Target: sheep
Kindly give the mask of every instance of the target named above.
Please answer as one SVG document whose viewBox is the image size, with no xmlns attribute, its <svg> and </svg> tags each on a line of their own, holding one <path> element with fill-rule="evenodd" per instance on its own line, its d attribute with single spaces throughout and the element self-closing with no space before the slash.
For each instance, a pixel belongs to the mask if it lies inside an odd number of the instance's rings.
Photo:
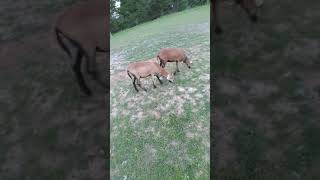
<svg viewBox="0 0 320 180">
<path fill-rule="evenodd" d="M 238 4 L 245 10 L 249 17 L 252 22 L 257 22 L 258 18 L 257 13 L 258 7 L 262 5 L 263 1 L 263 0 L 236 0 L 234 1 Z M 222 0 L 213 0 L 212 2 L 211 9 L 213 24 L 214 31 L 216 34 L 220 34 L 223 32 L 221 27 L 220 24 L 219 15 L 220 17 L 220 4 Z"/>
<path fill-rule="evenodd" d="M 81 70 L 82 58 L 84 55 L 86 62 L 86 67 L 87 73 L 91 75 L 93 79 L 100 83 L 103 87 L 107 87 L 107 85 L 99 75 L 97 68 L 96 56 L 96 52 L 100 52 L 110 54 L 110 47 L 108 42 L 109 30 L 109 1 L 103 0 L 91 0 L 84 3 L 76 4 L 67 9 L 57 17 L 54 27 L 55 36 L 59 46 L 68 54 L 70 58 L 74 59 L 73 70 L 76 76 L 76 79 L 82 91 L 89 96 L 92 95 L 92 91 L 88 87 L 85 82 Z M 76 50 L 76 56 L 73 58 L 71 53 L 65 42 L 67 40 Z M 64 42 L 62 37 L 64 37 L 65 41 Z"/>
<path fill-rule="evenodd" d="M 188 68 L 191 68 L 192 61 L 188 58 L 183 49 L 179 48 L 164 48 L 160 50 L 156 57 L 160 62 L 160 66 L 164 68 L 167 62 L 176 62 L 176 69 L 174 73 L 175 74 L 178 72 L 180 72 L 178 65 L 179 62 L 181 62 L 185 63 Z"/>
<path fill-rule="evenodd" d="M 163 68 L 156 62 L 148 60 L 146 61 L 140 61 L 129 64 L 127 68 L 127 73 L 129 77 L 133 80 L 133 85 L 136 91 L 139 92 L 139 91 L 136 86 L 136 81 L 140 88 L 141 88 L 145 91 L 147 91 L 146 88 L 142 87 L 141 83 L 140 78 L 145 78 L 151 76 L 152 76 L 153 87 L 156 88 L 155 83 L 155 78 L 156 76 L 159 81 L 161 85 L 162 83 L 162 82 L 159 77 L 160 76 L 166 77 L 167 80 L 172 83 L 174 80 L 174 79 L 173 75 Z"/>
</svg>

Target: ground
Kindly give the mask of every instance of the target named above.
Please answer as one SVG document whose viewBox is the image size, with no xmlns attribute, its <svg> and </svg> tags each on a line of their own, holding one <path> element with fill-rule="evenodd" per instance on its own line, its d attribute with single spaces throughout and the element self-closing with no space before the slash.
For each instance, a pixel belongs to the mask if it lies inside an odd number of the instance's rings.
<svg viewBox="0 0 320 180">
<path fill-rule="evenodd" d="M 52 180 L 69 179 L 105 179 L 108 175 L 105 157 L 106 151 L 105 143 L 107 126 L 106 115 L 106 92 L 88 78 L 89 83 L 95 94 L 92 98 L 87 98 L 81 94 L 72 71 L 71 62 L 67 55 L 58 47 L 53 35 L 52 27 L 56 16 L 65 6 L 69 6 L 73 1 L 62 0 L 54 2 L 50 1 L 29 2 L 21 1 L 1 1 L 0 6 L 1 15 L 0 72 L 0 80 L 2 87 L 0 93 L 0 143 L 0 177 L 5 180 L 26 179 L 48 179 Z M 99 54 L 98 61 L 104 61 L 105 55 Z"/>
<path fill-rule="evenodd" d="M 209 179 L 209 147 L 210 91 L 210 26 L 209 22 L 210 18 L 209 6 L 201 6 L 163 17 L 158 19 L 112 35 L 111 40 L 111 103 L 111 178 L 117 179 Z M 148 92 L 141 91 L 136 92 L 126 72 L 127 65 L 131 62 L 154 58 L 162 47 L 179 47 L 184 49 L 193 62 L 191 70 L 187 68 L 184 64 L 180 64 L 180 72 L 176 75 L 173 83 L 164 80 L 162 86 L 157 82 L 157 88 L 153 88 L 151 78 L 145 79 L 141 82 Z M 166 68 L 172 72 L 175 68 L 175 63 L 167 63 Z"/>
<path fill-rule="evenodd" d="M 213 71 L 216 75 L 213 98 L 213 126 L 214 135 L 212 139 L 214 155 L 213 160 L 214 178 L 219 179 L 314 179 L 320 179 L 320 174 L 317 170 L 320 164 L 320 143 L 318 139 L 320 130 L 319 115 L 320 89 L 320 40 L 320 24 L 316 22 L 320 20 L 319 2 L 311 1 L 291 1 L 287 0 L 279 1 L 271 0 L 266 1 L 259 13 L 259 22 L 255 24 L 251 23 L 241 9 L 226 2 L 223 4 L 221 24 L 225 32 L 222 36 L 214 35 L 213 40 L 213 50 L 212 59 L 214 64 Z"/>
<path fill-rule="evenodd" d="M 320 152 L 319 135 L 319 104 L 320 74 L 319 70 L 320 50 L 319 36 L 320 26 L 319 1 L 305 0 L 306 1 L 268 0 L 262 7 L 258 24 L 251 24 L 241 10 L 224 5 L 222 23 L 225 34 L 220 37 L 214 36 L 214 50 L 212 55 L 215 66 L 209 68 L 217 74 L 214 93 L 215 105 L 211 111 L 213 117 L 214 135 L 212 139 L 214 178 L 223 179 L 319 179 Z M 2 0 L 0 4 L 1 18 L 0 40 L 0 80 L 2 87 L 0 93 L 0 178 L 5 179 L 99 179 L 104 179 L 106 167 L 101 145 L 105 142 L 105 105 L 103 89 L 93 83 L 89 83 L 97 91 L 92 99 L 82 97 L 76 84 L 67 57 L 57 46 L 51 34 L 50 28 L 54 21 L 54 16 L 64 7 L 73 2 L 65 0 L 31 2 Z M 189 156 L 198 158 L 205 152 L 200 140 L 207 144 L 208 119 L 208 105 L 200 105 L 200 113 L 188 113 L 184 107 L 182 116 L 170 118 L 167 112 L 162 120 L 163 112 L 155 113 L 157 120 L 145 118 L 134 126 L 138 112 L 131 120 L 124 117 L 121 121 L 114 118 L 118 133 L 115 137 L 119 137 L 124 144 L 113 144 L 123 150 L 118 155 L 127 153 L 131 156 L 135 150 L 125 146 L 137 148 L 137 156 L 129 158 L 125 157 L 112 165 L 117 177 L 130 175 L 123 173 L 122 167 L 129 167 L 132 176 L 134 161 L 138 159 L 144 167 L 163 162 L 173 164 L 164 167 L 155 166 L 165 172 L 183 174 L 190 164 Z M 178 89 L 172 93 L 180 93 L 175 101 L 189 101 L 188 96 L 198 103 L 198 92 L 192 92 L 204 82 L 209 83 L 208 67 L 204 67 L 203 76 L 182 66 L 174 84 L 165 83 L 156 89 L 144 82 L 151 96 L 147 96 L 149 104 L 159 93 L 165 94 L 166 88 Z M 151 58 L 162 44 L 148 46 L 147 37 L 143 46 L 139 46 L 139 31 L 135 31 L 138 35 L 132 37 L 129 32 L 122 35 L 138 39 L 127 46 L 119 37 L 118 46 L 141 47 L 136 49 L 128 47 L 128 53 L 118 53 L 118 57 L 126 60 L 112 63 L 125 63 L 111 68 L 114 80 L 122 81 L 114 88 L 126 87 L 128 92 L 127 98 L 132 101 L 140 95 L 136 94 L 127 76 L 121 73 L 126 63 L 138 59 Z M 185 24 L 189 21 L 199 25 L 189 26 L 201 32 L 186 38 L 186 34 L 178 31 L 169 35 L 180 40 L 175 42 L 177 46 L 186 46 L 187 52 L 197 56 L 197 41 L 206 43 L 207 36 L 208 26 L 205 22 L 197 23 L 198 15 L 170 22 L 174 25 Z M 150 25 L 153 31 L 146 29 L 140 33 L 149 36 L 170 28 Z M 198 47 L 204 54 L 198 55 L 200 61 L 205 62 L 208 56 L 207 45 Z M 169 157 L 175 157 L 174 162 L 180 162 L 182 171 L 178 173 L 173 163 L 168 161 Z M 203 156 L 205 160 L 203 164 L 205 170 L 203 174 L 207 174 L 208 156 Z M 203 96 L 208 96 L 208 87 L 203 84 Z M 128 109 L 125 103 L 112 108 Z M 199 78 L 195 82 L 188 81 L 191 75 Z M 169 154 L 165 153 L 159 147 L 167 147 Z M 202 167 L 198 167 L 193 171 L 189 171 L 194 175 Z M 158 38 L 172 42 L 163 35 Z M 134 106 L 133 111 L 142 112 L 136 109 L 143 106 Z M 172 137 L 179 140 L 171 142 L 167 141 Z M 164 128 L 154 126 L 161 122 Z M 184 135 L 192 140 L 183 141 Z M 196 69 L 201 69 L 193 59 Z M 192 151 L 183 154 L 183 149 Z M 239 79 L 229 78 L 231 74 Z M 171 126 L 178 130 L 170 131 Z M 121 96 L 114 93 L 111 97 Z M 164 136 L 158 138 L 157 133 Z M 223 71 L 227 76 L 221 76 Z M 164 157 L 159 159 L 149 157 Z M 187 46 L 189 39 L 192 43 Z M 124 102 L 119 100 L 116 104 Z M 102 54 L 99 59 L 104 59 Z M 137 141 L 131 141 L 134 137 Z"/>
</svg>

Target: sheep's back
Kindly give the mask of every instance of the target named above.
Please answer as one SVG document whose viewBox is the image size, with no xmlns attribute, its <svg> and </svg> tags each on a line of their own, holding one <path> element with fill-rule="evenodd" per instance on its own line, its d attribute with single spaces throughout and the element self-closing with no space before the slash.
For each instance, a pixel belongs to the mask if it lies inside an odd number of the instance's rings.
<svg viewBox="0 0 320 180">
<path fill-rule="evenodd" d="M 160 58 L 161 59 L 165 60 L 166 61 L 180 61 L 184 58 L 185 54 L 183 50 L 179 48 L 167 48 L 160 50 L 160 51 L 158 55 Z"/>
<path fill-rule="evenodd" d="M 72 39 L 81 43 L 87 43 L 92 45 L 96 45 L 103 49 L 109 49 L 107 41 L 107 33 L 109 29 L 108 22 L 109 22 L 107 10 L 107 2 L 103 0 L 96 0 L 83 3 L 79 3 L 72 6 L 64 11 L 57 19 L 56 23 L 56 27 L 60 29 L 63 33 Z"/>
</svg>

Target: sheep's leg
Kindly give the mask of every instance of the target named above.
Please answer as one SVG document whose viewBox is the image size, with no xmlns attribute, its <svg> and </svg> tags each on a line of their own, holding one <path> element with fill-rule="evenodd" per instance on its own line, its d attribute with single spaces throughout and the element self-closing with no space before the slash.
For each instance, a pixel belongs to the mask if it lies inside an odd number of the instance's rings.
<svg viewBox="0 0 320 180">
<path fill-rule="evenodd" d="M 142 87 L 141 83 L 140 78 L 137 78 L 137 82 L 140 88 L 141 88 L 145 91 L 147 91 L 147 89 L 143 87 Z"/>
<path fill-rule="evenodd" d="M 159 81 L 161 85 L 162 83 L 162 82 L 157 74 L 156 76 Z"/>
<path fill-rule="evenodd" d="M 95 50 L 91 50 L 90 50 L 87 55 L 86 53 L 87 65 L 87 72 L 91 75 L 93 79 L 97 81 L 101 86 L 106 87 L 107 87 L 107 84 L 103 79 L 98 72 L 96 58 L 96 52 Z"/>
<path fill-rule="evenodd" d="M 132 78 L 130 74 L 128 70 L 127 73 L 130 78 L 131 80 Z"/>
<path fill-rule="evenodd" d="M 159 65 L 163 68 L 165 68 L 166 63 L 164 62 L 161 63 L 163 64 Z"/>
<path fill-rule="evenodd" d="M 178 60 L 176 63 L 176 72 L 175 70 L 174 75 L 178 72 L 180 72 L 179 68 L 178 67 Z"/>
<path fill-rule="evenodd" d="M 79 48 L 77 51 L 77 55 L 75 60 L 75 64 L 73 66 L 73 70 L 76 76 L 77 80 L 78 83 L 81 89 L 85 94 L 90 95 L 92 94 L 91 90 L 89 89 L 84 80 L 83 76 L 81 72 L 81 65 L 83 54 L 83 53 Z"/>
<path fill-rule="evenodd" d="M 86 63 L 87 67 L 86 65 L 87 74 L 88 73 L 93 76 L 97 76 L 98 75 L 97 70 L 97 66 L 95 60 L 96 56 L 96 52 L 92 49 L 90 47 L 90 50 L 86 49 L 85 51 Z"/>
<path fill-rule="evenodd" d="M 139 92 L 139 90 L 137 88 L 135 83 L 137 79 L 135 76 L 133 80 L 133 85 L 136 91 Z"/>
<path fill-rule="evenodd" d="M 155 83 L 155 75 L 152 75 L 152 77 L 153 87 L 156 88 Z"/>
</svg>

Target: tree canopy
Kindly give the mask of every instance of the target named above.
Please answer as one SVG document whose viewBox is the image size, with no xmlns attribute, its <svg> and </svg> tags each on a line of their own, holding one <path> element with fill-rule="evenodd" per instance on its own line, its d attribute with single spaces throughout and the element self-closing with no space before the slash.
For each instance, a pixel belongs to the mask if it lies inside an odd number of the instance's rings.
<svg viewBox="0 0 320 180">
<path fill-rule="evenodd" d="M 110 12 L 111 16 L 110 23 L 110 29 L 112 33 L 128 28 L 132 27 L 144 22 L 152 20 L 164 15 L 182 10 L 196 6 L 201 5 L 208 3 L 208 0 L 110 0 Z M 117 7 L 117 4 L 120 4 L 120 6 Z"/>
</svg>

